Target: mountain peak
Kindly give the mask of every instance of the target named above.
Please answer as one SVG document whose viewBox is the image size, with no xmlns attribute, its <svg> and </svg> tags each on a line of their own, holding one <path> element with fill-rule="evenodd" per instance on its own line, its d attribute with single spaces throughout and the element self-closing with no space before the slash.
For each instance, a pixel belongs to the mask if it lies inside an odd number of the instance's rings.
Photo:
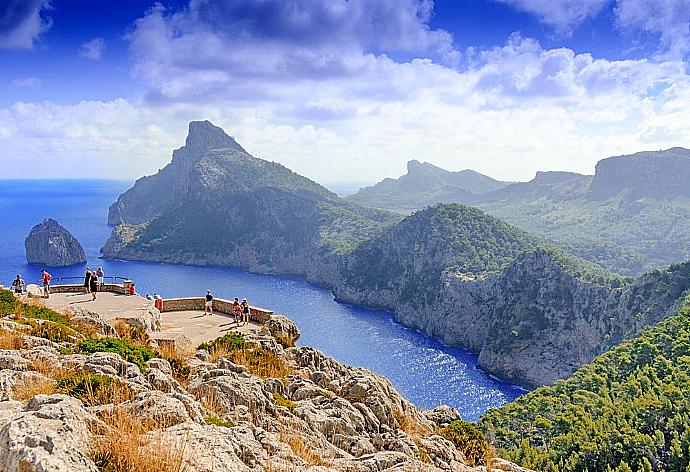
<svg viewBox="0 0 690 472">
<path fill-rule="evenodd" d="M 221 128 L 213 124 L 207 120 L 202 121 L 190 121 L 188 135 L 186 139 L 186 147 L 193 149 L 225 149 L 229 148 L 244 151 L 244 149 L 230 136 Z"/>
</svg>

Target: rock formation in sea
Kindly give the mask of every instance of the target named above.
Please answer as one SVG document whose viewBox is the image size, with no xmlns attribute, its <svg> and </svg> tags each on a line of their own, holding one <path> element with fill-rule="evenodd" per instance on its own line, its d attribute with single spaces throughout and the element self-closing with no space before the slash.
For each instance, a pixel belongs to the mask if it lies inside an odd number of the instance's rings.
<svg viewBox="0 0 690 472">
<path fill-rule="evenodd" d="M 0 460 L 3 470 L 93 472 L 100 470 L 154 470 L 162 472 L 311 471 L 371 472 L 376 471 L 486 471 L 486 467 L 472 464 L 489 460 L 494 470 L 526 472 L 518 466 L 482 453 L 487 446 L 481 436 L 463 435 L 462 428 L 473 428 L 460 420 L 457 411 L 447 406 L 424 412 L 401 396 L 388 380 L 365 369 L 344 365 L 311 347 L 293 346 L 300 332 L 291 320 L 279 316 L 264 330 L 244 335 L 230 333 L 195 350 L 177 346 L 161 348 L 143 332 L 137 332 L 135 345 L 130 331 L 98 319 L 86 324 L 83 319 L 99 315 L 83 310 L 77 320 L 52 315 L 59 322 L 32 319 L 28 309 L 19 314 L 0 312 L 3 346 L 11 347 L 0 352 L 3 369 L 0 373 Z M 0 290 L 0 311 L 13 301 L 12 293 Z"/>
<path fill-rule="evenodd" d="M 37 264 L 52 267 L 59 267 L 72 265 L 86 262 L 86 256 L 83 248 L 77 239 L 65 228 L 53 219 L 49 218 L 33 227 L 25 240 L 25 248 L 27 261 L 31 264 Z"/>
</svg>

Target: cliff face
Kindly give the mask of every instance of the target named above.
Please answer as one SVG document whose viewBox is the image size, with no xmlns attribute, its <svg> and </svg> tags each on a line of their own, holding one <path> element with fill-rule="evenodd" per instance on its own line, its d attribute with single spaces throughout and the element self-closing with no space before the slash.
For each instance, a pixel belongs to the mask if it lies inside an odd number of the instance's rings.
<svg viewBox="0 0 690 472">
<path fill-rule="evenodd" d="M 566 377 L 598 355 L 639 332 L 643 327 L 655 324 L 676 310 L 678 301 L 690 286 L 690 263 L 647 274 L 626 287 L 614 289 L 597 283 L 587 282 L 565 269 L 562 261 L 550 251 L 537 250 L 520 255 L 501 272 L 479 280 L 468 280 L 467 273 L 450 270 L 439 275 L 440 291 L 433 297 L 411 297 L 392 283 L 388 288 L 354 289 L 346 284 L 334 288 L 336 296 L 343 301 L 372 305 L 392 311 L 402 324 L 418 329 L 449 344 L 468 348 L 478 353 L 481 367 L 499 376 L 532 386 L 547 385 Z"/>
<path fill-rule="evenodd" d="M 51 267 L 56 267 L 67 266 L 86 262 L 86 256 L 84 250 L 81 245 L 70 232 L 56 221 L 52 219 L 46 219 L 41 223 L 33 227 L 29 234 L 25 240 L 25 248 L 27 261 L 31 264 L 39 264 Z"/>
<path fill-rule="evenodd" d="M 600 201 L 612 198 L 624 192 L 627 199 L 634 199 L 648 197 L 659 199 L 690 198 L 690 150 L 681 148 L 673 148 L 665 151 L 655 152 L 642 152 L 628 156 L 618 156 L 602 160 L 597 163 L 595 176 L 586 195 L 588 199 Z"/>
</svg>

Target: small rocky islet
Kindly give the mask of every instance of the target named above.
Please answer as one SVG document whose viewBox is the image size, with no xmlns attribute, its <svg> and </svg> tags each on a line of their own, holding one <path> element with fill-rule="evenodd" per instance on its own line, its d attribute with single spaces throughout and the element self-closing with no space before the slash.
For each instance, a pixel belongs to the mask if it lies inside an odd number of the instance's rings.
<svg viewBox="0 0 690 472">
<path fill-rule="evenodd" d="M 25 240 L 25 251 L 28 264 L 41 265 L 48 267 L 61 267 L 79 264 L 86 262 L 86 255 L 82 246 L 76 238 L 65 228 L 52 218 L 48 218 L 33 227 Z"/>
<path fill-rule="evenodd" d="M 463 422 L 453 408 L 443 406 L 423 412 L 402 397 L 386 379 L 365 369 L 344 365 L 312 348 L 294 345 L 300 334 L 296 325 L 285 317 L 274 315 L 259 332 L 242 335 L 234 332 L 194 348 L 160 346 L 142 327 L 155 328 L 156 324 L 132 320 L 106 322 L 97 314 L 84 309 L 59 313 L 0 289 L 0 365 L 0 462 L 5 470 L 40 471 L 156 470 L 163 472 L 184 470 L 208 472 L 239 471 L 484 471 L 488 462 L 494 470 L 527 471 L 495 456 L 483 437 L 471 424 Z"/>
</svg>

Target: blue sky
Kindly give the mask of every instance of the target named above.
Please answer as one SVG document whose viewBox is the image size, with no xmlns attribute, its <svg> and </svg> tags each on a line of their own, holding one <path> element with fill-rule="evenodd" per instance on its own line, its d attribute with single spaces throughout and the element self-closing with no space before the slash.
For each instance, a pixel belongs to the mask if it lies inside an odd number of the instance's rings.
<svg viewBox="0 0 690 472">
<path fill-rule="evenodd" d="M 279 162 L 320 181 L 374 181 L 404 172 L 405 162 L 412 157 L 453 169 L 472 168 L 499 178 L 529 180 L 537 169 L 558 169 L 591 173 L 596 160 L 611 155 L 680 145 L 690 147 L 688 53 L 690 49 L 690 0 L 329 0 L 179 0 L 168 2 L 96 2 L 56 0 L 0 0 L 0 162 L 7 177 L 25 177 L 25 171 L 4 164 L 22 159 L 29 164 L 35 177 L 104 177 L 133 178 L 156 171 L 170 159 L 170 151 L 183 143 L 186 124 L 190 119 L 210 119 L 228 130 L 254 155 Z"/>
</svg>

